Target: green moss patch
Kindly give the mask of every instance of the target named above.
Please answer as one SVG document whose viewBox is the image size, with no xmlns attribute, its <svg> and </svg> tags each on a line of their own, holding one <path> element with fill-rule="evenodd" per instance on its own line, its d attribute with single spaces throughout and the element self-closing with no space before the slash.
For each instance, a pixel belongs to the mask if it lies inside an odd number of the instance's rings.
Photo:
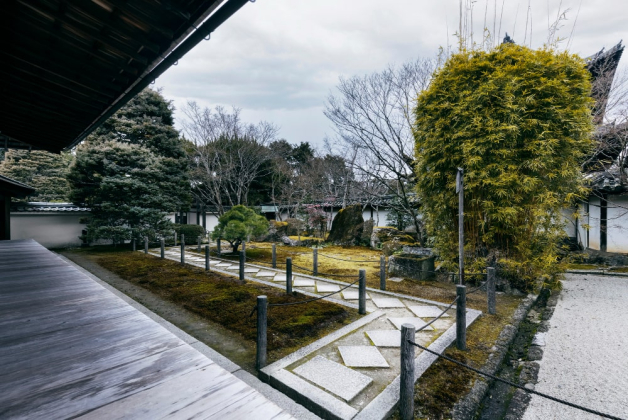
<svg viewBox="0 0 628 420">
<path fill-rule="evenodd" d="M 279 289 L 253 283 L 242 283 L 235 278 L 187 266 L 183 266 L 175 262 L 137 253 L 117 253 L 115 254 L 98 254 L 96 261 L 103 267 L 126 280 L 139 285 L 187 309 L 242 335 L 245 339 L 254 342 L 256 337 L 256 316 L 249 316 L 256 303 L 257 295 L 267 295 L 269 303 L 288 303 L 306 299 L 309 297 L 296 293 L 290 297 Z M 353 321 L 359 317 L 357 311 L 324 301 L 319 301 L 301 305 L 268 308 L 268 338 L 269 360 L 276 360 L 340 327 Z"/>
</svg>

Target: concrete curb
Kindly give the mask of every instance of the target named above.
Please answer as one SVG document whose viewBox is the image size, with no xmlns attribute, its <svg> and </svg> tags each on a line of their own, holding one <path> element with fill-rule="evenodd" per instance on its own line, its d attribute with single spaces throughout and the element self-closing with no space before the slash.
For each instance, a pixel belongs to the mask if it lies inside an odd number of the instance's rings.
<svg viewBox="0 0 628 420">
<path fill-rule="evenodd" d="M 505 358 L 509 348 L 516 336 L 520 324 L 526 317 L 531 308 L 538 299 L 538 295 L 528 295 L 520 304 L 513 315 L 511 324 L 506 326 L 501 332 L 495 345 L 496 351 L 490 355 L 488 360 L 480 370 L 494 375 L 501 365 Z M 471 390 L 456 403 L 452 410 L 452 419 L 457 420 L 468 420 L 473 419 L 492 382 L 492 380 L 483 377 L 479 377 L 475 382 Z"/>
</svg>

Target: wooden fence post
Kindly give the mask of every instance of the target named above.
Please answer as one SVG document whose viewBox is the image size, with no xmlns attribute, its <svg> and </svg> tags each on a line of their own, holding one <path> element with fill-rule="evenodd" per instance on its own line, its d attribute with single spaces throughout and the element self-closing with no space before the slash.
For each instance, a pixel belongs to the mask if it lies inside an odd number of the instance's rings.
<svg viewBox="0 0 628 420">
<path fill-rule="evenodd" d="M 210 249 L 209 245 L 206 245 L 205 248 L 205 270 L 208 271 L 210 270 Z"/>
<path fill-rule="evenodd" d="M 242 251 L 244 255 L 244 261 L 246 264 L 246 243 L 244 240 L 242 243 Z"/>
<path fill-rule="evenodd" d="M 180 246 L 181 252 L 181 264 L 185 264 L 185 238 L 184 234 L 181 234 Z"/>
<path fill-rule="evenodd" d="M 496 315 L 496 296 L 495 289 L 496 285 L 495 272 L 495 268 L 491 267 L 488 267 L 487 272 L 487 291 L 488 309 L 488 313 L 492 315 Z"/>
<path fill-rule="evenodd" d="M 319 249 L 315 248 L 313 250 L 313 275 L 316 276 L 318 275 L 318 250 Z"/>
<path fill-rule="evenodd" d="M 256 361 L 255 369 L 260 370 L 266 366 L 267 342 L 267 296 L 257 296 L 257 338 Z"/>
<path fill-rule="evenodd" d="M 245 253 L 244 251 L 240 251 L 239 260 L 239 279 L 240 281 L 244 281 L 244 277 L 245 257 Z"/>
<path fill-rule="evenodd" d="M 164 259 L 165 257 L 165 239 L 162 237 L 160 240 L 160 255 L 161 259 Z"/>
<path fill-rule="evenodd" d="M 272 246 L 272 268 L 276 268 L 277 264 L 276 257 L 276 243 L 273 243 Z"/>
<path fill-rule="evenodd" d="M 132 251 L 134 251 L 135 253 L 136 249 L 136 240 L 134 237 L 132 240 Z"/>
<path fill-rule="evenodd" d="M 401 367 L 400 380 L 400 398 L 399 402 L 400 418 L 403 420 L 410 420 L 414 419 L 414 387 L 415 365 L 415 350 L 413 345 L 407 341 L 415 341 L 415 327 L 411 324 L 403 324 L 401 327 L 401 358 L 400 363 Z"/>
<path fill-rule="evenodd" d="M 366 272 L 364 269 L 360 269 L 359 272 L 359 315 L 366 315 Z"/>
<path fill-rule="evenodd" d="M 292 261 L 291 257 L 287 257 L 289 258 L 286 258 L 286 293 L 288 294 L 292 294 Z"/>
<path fill-rule="evenodd" d="M 149 242 L 148 237 L 145 237 L 144 240 L 144 253 L 147 254 L 148 254 Z"/>
<path fill-rule="evenodd" d="M 386 291 L 386 262 L 385 257 L 383 254 L 380 258 L 380 290 Z"/>
<path fill-rule="evenodd" d="M 456 342 L 458 350 L 466 350 L 466 286 L 462 285 L 457 285 L 456 291 L 458 299 L 456 303 Z"/>
</svg>

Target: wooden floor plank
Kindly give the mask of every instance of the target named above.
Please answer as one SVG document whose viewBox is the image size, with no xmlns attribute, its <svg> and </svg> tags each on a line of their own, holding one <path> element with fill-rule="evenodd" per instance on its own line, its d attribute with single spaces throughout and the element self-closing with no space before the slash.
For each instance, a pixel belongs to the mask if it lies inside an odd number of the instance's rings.
<svg viewBox="0 0 628 420">
<path fill-rule="evenodd" d="M 292 418 L 256 391 L 88 277 L 74 267 L 33 241 L 0 241 L 0 419 L 46 419 L 82 416 L 93 419 L 112 418 L 283 419 Z"/>
</svg>

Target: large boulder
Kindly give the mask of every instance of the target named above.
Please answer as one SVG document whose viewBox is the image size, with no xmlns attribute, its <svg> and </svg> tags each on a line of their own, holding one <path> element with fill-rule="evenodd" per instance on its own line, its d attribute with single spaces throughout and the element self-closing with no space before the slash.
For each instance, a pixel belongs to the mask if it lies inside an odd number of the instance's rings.
<svg viewBox="0 0 628 420">
<path fill-rule="evenodd" d="M 394 252 L 401 249 L 404 245 L 414 245 L 416 242 L 412 236 L 406 233 L 391 227 L 374 227 L 370 240 L 370 244 L 373 249 L 395 248 L 388 251 Z"/>
<path fill-rule="evenodd" d="M 261 240 L 267 242 L 280 242 L 284 236 L 287 236 L 288 224 L 287 222 L 271 220 L 269 224 L 269 229 L 267 235 Z"/>
<path fill-rule="evenodd" d="M 332 222 L 332 227 L 327 240 L 335 244 L 346 245 L 355 245 L 360 244 L 364 228 L 364 221 L 362 211 L 362 207 L 359 205 L 353 205 L 340 210 Z"/>
</svg>

